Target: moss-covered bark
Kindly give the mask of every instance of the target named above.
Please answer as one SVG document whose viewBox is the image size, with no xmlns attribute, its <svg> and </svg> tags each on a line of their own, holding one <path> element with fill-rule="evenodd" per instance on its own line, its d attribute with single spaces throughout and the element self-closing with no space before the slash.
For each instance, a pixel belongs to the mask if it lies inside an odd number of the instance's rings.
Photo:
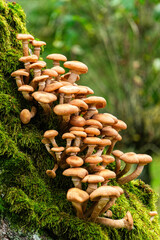
<svg viewBox="0 0 160 240">
<path fill-rule="evenodd" d="M 155 209 L 155 205 L 156 197 L 151 188 L 140 181 L 135 182 L 124 185 L 125 194 L 121 196 L 114 207 L 112 207 L 113 214 L 113 218 L 123 218 L 129 209 L 134 219 L 134 229 L 130 231 L 123 229 L 118 229 L 109 228 L 96 224 L 78 219 L 75 215 L 71 205 L 66 199 L 66 194 L 67 190 L 72 184 L 69 178 L 63 176 L 59 169 L 55 179 L 50 179 L 46 176 L 45 171 L 53 166 L 53 161 L 41 142 L 44 131 L 51 128 L 56 129 L 57 123 L 53 116 L 46 120 L 42 113 L 40 106 L 37 115 L 28 125 L 23 125 L 19 118 L 20 111 L 27 107 L 29 110 L 31 107 L 23 98 L 17 90 L 17 87 L 14 79 L 9 76 L 15 70 L 24 67 L 17 61 L 22 54 L 22 46 L 20 42 L 16 40 L 16 33 L 26 33 L 25 20 L 25 15 L 19 5 L 14 3 L 6 3 L 2 0 L 0 0 L 0 170 L 0 190 L 1 194 L 0 201 L 0 211 L 5 215 L 7 215 L 15 226 L 27 229 L 42 230 L 48 231 L 54 239 L 96 239 L 100 240 L 117 239 L 148 240 L 153 239 L 159 239 L 160 229 L 156 217 L 151 224 L 148 212 Z"/>
</svg>

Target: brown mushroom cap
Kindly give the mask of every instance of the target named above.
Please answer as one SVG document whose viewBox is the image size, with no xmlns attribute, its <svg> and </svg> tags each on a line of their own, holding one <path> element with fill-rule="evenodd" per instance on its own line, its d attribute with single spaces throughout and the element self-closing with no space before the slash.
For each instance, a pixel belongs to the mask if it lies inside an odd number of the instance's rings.
<svg viewBox="0 0 160 240">
<path fill-rule="evenodd" d="M 43 136 L 46 138 L 49 138 L 47 139 L 54 137 L 58 135 L 58 132 L 55 130 L 47 130 L 44 134 Z"/>
<path fill-rule="evenodd" d="M 67 61 L 67 59 L 64 55 L 56 53 L 52 54 L 49 54 L 46 58 L 51 60 L 58 61 Z"/>
<path fill-rule="evenodd" d="M 96 200 L 100 197 L 107 197 L 116 196 L 118 198 L 120 195 L 119 191 L 116 189 L 110 186 L 102 186 L 93 191 L 90 195 L 90 200 L 93 201 L 98 201 Z"/>
<path fill-rule="evenodd" d="M 137 156 L 138 155 L 133 152 L 127 152 L 129 153 L 125 153 L 120 156 L 120 159 L 127 163 L 134 164 L 138 164 L 139 162 L 139 161 Z"/>
<path fill-rule="evenodd" d="M 103 125 L 98 121 L 93 119 L 90 119 L 86 120 L 85 126 L 86 125 L 93 126 L 97 128 L 102 129 Z"/>
<path fill-rule="evenodd" d="M 36 101 L 44 103 L 50 103 L 57 100 L 57 98 L 54 94 L 45 92 L 43 91 L 37 91 L 33 93 L 32 96 L 34 97 Z"/>
<path fill-rule="evenodd" d="M 86 192 L 78 188 L 70 188 L 67 193 L 67 200 L 73 202 L 82 203 L 88 200 L 89 198 L 89 194 Z"/>
<path fill-rule="evenodd" d="M 69 168 L 63 171 L 63 173 L 64 176 L 69 176 L 83 178 L 87 175 L 88 175 L 88 171 L 86 169 L 82 168 Z"/>
<path fill-rule="evenodd" d="M 50 149 L 52 150 L 51 151 L 57 152 L 61 152 L 64 151 L 64 147 L 54 147 Z"/>
<path fill-rule="evenodd" d="M 82 166 L 84 162 L 83 163 L 83 159 L 77 156 L 71 156 L 67 158 L 66 161 L 67 163 L 73 167 L 78 167 Z"/>
<path fill-rule="evenodd" d="M 100 122 L 104 125 L 113 125 L 115 123 L 114 119 L 109 116 L 106 115 L 102 113 L 97 114 L 93 115 L 93 117 L 92 118 Z"/>
<path fill-rule="evenodd" d="M 103 128 L 101 132 L 103 136 L 104 135 L 110 137 L 114 137 L 118 135 L 118 133 L 115 129 L 110 126 L 107 126 Z"/>
<path fill-rule="evenodd" d="M 63 93 L 67 95 L 74 94 L 78 92 L 79 91 L 78 87 L 74 86 L 70 85 L 72 86 L 68 85 L 67 86 L 63 86 L 60 88 L 59 89 L 59 93 Z"/>
<path fill-rule="evenodd" d="M 51 69 L 57 72 L 59 74 L 64 74 L 65 73 L 65 69 L 59 66 L 55 66 Z"/>
<path fill-rule="evenodd" d="M 55 106 L 53 110 L 57 115 L 68 115 L 78 113 L 79 109 L 77 107 L 70 104 L 59 104 Z"/>
<path fill-rule="evenodd" d="M 31 81 L 36 82 L 42 82 L 46 80 L 49 76 L 47 75 L 43 75 L 36 77 Z"/>
<path fill-rule="evenodd" d="M 88 108 L 88 106 L 83 100 L 79 99 L 75 99 L 71 101 L 70 104 L 76 106 L 83 111 L 87 110 Z"/>
<path fill-rule="evenodd" d="M 84 95 L 82 94 L 87 95 L 88 90 L 86 86 L 84 86 L 78 85 L 79 90 L 78 95 L 80 94 Z"/>
<path fill-rule="evenodd" d="M 117 130 L 125 130 L 127 127 L 126 123 L 121 120 L 117 120 L 119 121 L 113 125 L 113 128 Z"/>
<path fill-rule="evenodd" d="M 44 138 L 40 141 L 44 144 L 50 144 L 50 141 L 46 138 Z"/>
<path fill-rule="evenodd" d="M 101 139 L 96 137 L 88 137 L 83 140 L 83 141 L 85 144 L 92 145 L 99 145 L 101 143 Z"/>
<path fill-rule="evenodd" d="M 31 55 L 29 56 L 24 56 L 19 59 L 19 61 L 24 62 L 24 63 L 27 62 L 37 62 L 38 61 L 38 57 L 35 55 Z"/>
<path fill-rule="evenodd" d="M 84 128 L 82 127 L 78 127 L 74 126 L 69 129 L 70 133 L 72 131 L 84 131 Z"/>
<path fill-rule="evenodd" d="M 47 42 L 42 41 L 33 40 L 32 43 L 33 46 L 36 47 L 40 47 L 47 44 L 45 43 Z"/>
<path fill-rule="evenodd" d="M 58 75 L 58 73 L 52 69 L 46 69 L 42 71 L 43 76 L 44 75 L 48 75 L 50 77 L 57 77 Z"/>
<path fill-rule="evenodd" d="M 151 211 L 148 213 L 151 217 L 154 216 L 158 215 L 158 212 L 156 211 Z"/>
<path fill-rule="evenodd" d="M 28 85 L 23 85 L 19 87 L 18 90 L 18 91 L 25 92 L 33 92 L 34 90 L 34 88 L 32 86 Z"/>
<path fill-rule="evenodd" d="M 145 165 L 151 162 L 152 162 L 152 157 L 146 154 L 136 154 L 139 161 L 140 166 L 141 165 Z"/>
<path fill-rule="evenodd" d="M 83 127 L 85 124 L 85 119 L 83 117 L 79 116 L 72 116 L 70 120 L 70 124 L 78 127 Z M 79 111 L 78 107 L 77 107 L 73 105 L 72 106 L 77 108 Z"/>
<path fill-rule="evenodd" d="M 55 82 L 53 83 L 52 83 L 46 86 L 44 90 L 46 92 L 52 92 L 58 89 L 63 86 L 61 82 Z"/>
<path fill-rule="evenodd" d="M 78 147 L 68 147 L 66 150 L 67 155 L 69 153 L 76 153 L 80 152 L 80 148 Z"/>
<path fill-rule="evenodd" d="M 121 196 L 124 192 L 124 191 L 121 187 L 117 186 L 111 186 L 113 187 L 119 191 L 119 192 Z"/>
<path fill-rule="evenodd" d="M 90 87 L 86 86 L 87 90 L 87 95 L 94 94 L 94 92 Z"/>
<path fill-rule="evenodd" d="M 112 155 L 116 156 L 114 157 L 119 157 L 123 154 L 124 154 L 122 151 L 118 150 L 114 150 L 112 153 Z"/>
<path fill-rule="evenodd" d="M 77 61 L 68 61 L 64 63 L 64 67 L 75 71 L 79 73 L 79 74 L 82 73 L 87 73 L 88 72 L 88 68 L 84 63 Z"/>
<path fill-rule="evenodd" d="M 114 157 L 113 157 L 109 155 L 103 155 L 101 156 L 103 161 L 105 164 L 109 164 L 115 161 Z"/>
<path fill-rule="evenodd" d="M 96 174 L 101 176 L 105 178 L 106 179 L 115 178 L 116 176 L 115 172 L 112 171 L 107 169 L 105 169 L 101 171 L 96 173 Z"/>
<path fill-rule="evenodd" d="M 104 108 L 106 105 L 106 100 L 102 97 L 95 96 L 91 96 L 89 97 L 84 99 L 84 102 L 88 104 L 89 105 L 95 104 L 93 105 L 95 105 L 97 109 L 102 108 Z"/>
<path fill-rule="evenodd" d="M 112 118 L 113 118 L 113 119 L 115 122 L 116 124 L 118 121 L 117 117 L 116 117 L 113 115 L 109 113 L 104 113 L 104 115 L 109 116 Z"/>
<path fill-rule="evenodd" d="M 42 61 L 37 61 L 37 62 L 30 65 L 29 68 L 32 69 L 40 69 L 46 67 L 46 62 Z"/>
<path fill-rule="evenodd" d="M 100 144 L 97 144 L 101 147 L 104 147 L 110 145 L 111 145 L 111 141 L 108 139 L 101 139 L 101 140 Z"/>
<path fill-rule="evenodd" d="M 70 132 L 76 136 L 76 137 L 80 137 L 84 138 L 88 135 L 83 131 L 72 131 Z"/>
<path fill-rule="evenodd" d="M 65 133 L 62 135 L 62 139 L 75 139 L 75 135 L 71 133 Z"/>
<path fill-rule="evenodd" d="M 29 73 L 24 70 L 17 70 L 13 72 L 12 72 L 11 76 L 13 77 L 20 76 L 27 76 L 28 78 L 29 74 Z"/>
<path fill-rule="evenodd" d="M 92 127 L 87 127 L 84 131 L 88 134 L 94 135 L 98 135 L 96 136 L 100 135 L 100 131 L 96 128 Z"/>
<path fill-rule="evenodd" d="M 20 114 L 20 118 L 23 124 L 28 124 L 30 122 L 31 118 L 31 114 L 29 110 L 27 109 L 23 109 Z"/>
<path fill-rule="evenodd" d="M 87 183 L 85 182 L 91 183 L 95 183 L 104 182 L 105 179 L 101 176 L 96 175 L 92 174 L 85 176 L 82 180 L 83 183 Z"/>
<path fill-rule="evenodd" d="M 102 162 L 102 158 L 96 155 L 92 155 L 90 156 L 85 159 L 85 163 L 96 164 L 97 164 Z"/>
<path fill-rule="evenodd" d="M 19 40 L 34 40 L 34 37 L 32 35 L 28 34 L 17 34 L 16 38 Z"/>
</svg>

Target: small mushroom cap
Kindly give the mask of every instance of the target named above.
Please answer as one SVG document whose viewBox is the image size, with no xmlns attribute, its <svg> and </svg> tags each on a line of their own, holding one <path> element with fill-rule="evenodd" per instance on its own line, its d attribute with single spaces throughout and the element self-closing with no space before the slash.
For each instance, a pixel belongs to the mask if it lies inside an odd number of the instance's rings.
<svg viewBox="0 0 160 240">
<path fill-rule="evenodd" d="M 49 177 L 54 178 L 56 177 L 56 175 L 55 171 L 50 170 L 46 170 L 46 173 Z"/>
<path fill-rule="evenodd" d="M 38 61 L 38 59 L 37 55 L 31 55 L 29 56 L 24 56 L 19 59 L 19 61 L 26 63 L 27 62 L 33 62 L 34 63 Z"/>
<path fill-rule="evenodd" d="M 52 69 L 46 69 L 42 71 L 43 76 L 44 75 L 47 75 L 51 77 L 57 77 L 58 75 L 58 73 Z"/>
<path fill-rule="evenodd" d="M 92 118 L 100 122 L 104 125 L 113 125 L 115 123 L 114 119 L 109 116 L 104 115 L 106 114 L 101 113 L 93 115 L 93 117 Z"/>
<path fill-rule="evenodd" d="M 88 108 L 88 106 L 83 100 L 79 99 L 75 99 L 71 101 L 70 104 L 76 106 L 83 111 L 87 110 Z"/>
<path fill-rule="evenodd" d="M 50 141 L 46 138 L 44 138 L 40 141 L 44 144 L 50 144 Z"/>
<path fill-rule="evenodd" d="M 66 150 L 67 155 L 69 153 L 76 153 L 80 152 L 80 148 L 78 147 L 68 147 Z"/>
<path fill-rule="evenodd" d="M 120 159 L 127 163 L 134 164 L 138 164 L 139 162 L 138 158 L 136 153 L 132 152 L 127 152 L 129 153 L 125 153 L 120 156 Z"/>
<path fill-rule="evenodd" d="M 29 110 L 27 109 L 23 109 L 20 114 L 20 118 L 23 124 L 28 124 L 30 122 L 31 118 L 31 114 Z"/>
<path fill-rule="evenodd" d="M 105 178 L 105 179 L 109 179 L 117 177 L 116 176 L 115 172 L 112 171 L 107 169 L 105 169 L 101 171 L 96 173 L 96 174 L 101 176 Z"/>
<path fill-rule="evenodd" d="M 85 124 L 85 119 L 83 117 L 79 116 L 72 116 L 70 120 L 70 124 L 75 126 L 78 127 L 83 127 Z M 73 105 L 71 105 L 77 108 L 79 112 L 79 110 L 78 107 L 77 107 Z"/>
<path fill-rule="evenodd" d="M 40 47 L 47 44 L 45 43 L 47 42 L 34 40 L 32 41 L 32 45 L 36 47 Z"/>
<path fill-rule="evenodd" d="M 82 203 L 88 200 L 89 198 L 89 194 L 85 191 L 82 190 L 78 188 L 72 188 L 68 190 L 67 195 L 67 200 L 73 202 Z"/>
<path fill-rule="evenodd" d="M 28 34 L 17 34 L 16 38 L 19 40 L 34 40 L 34 37 L 32 35 Z"/>
<path fill-rule="evenodd" d="M 32 69 L 40 69 L 46 67 L 46 62 L 42 61 L 37 61 L 37 62 L 30 65 L 29 68 Z"/>
<path fill-rule="evenodd" d="M 44 137 L 50 139 L 48 138 L 52 138 L 58 135 L 58 132 L 55 130 L 48 130 L 44 133 L 43 137 L 44 135 Z"/>
<path fill-rule="evenodd" d="M 84 98 L 85 103 L 90 104 L 88 105 L 92 104 L 91 105 L 93 104 L 96 105 L 97 110 L 99 108 L 104 108 L 106 105 L 106 100 L 102 97 L 95 96 L 91 96 L 89 97 L 85 99 Z"/>
<path fill-rule="evenodd" d="M 103 161 L 105 164 L 109 164 L 115 161 L 114 157 L 113 157 L 109 155 L 103 155 L 101 156 Z"/>
<path fill-rule="evenodd" d="M 52 92 L 58 89 L 63 86 L 61 82 L 59 82 L 55 81 L 55 82 L 50 84 L 45 87 L 44 91 L 47 92 Z"/>
<path fill-rule="evenodd" d="M 29 73 L 23 70 L 19 70 L 12 72 L 11 76 L 13 77 L 20 76 L 27 76 L 28 78 L 29 74 Z"/>
<path fill-rule="evenodd" d="M 100 131 L 96 128 L 92 127 L 88 127 L 84 130 L 87 134 L 96 135 L 100 135 Z"/>
<path fill-rule="evenodd" d="M 102 129 L 103 125 L 98 121 L 93 119 L 88 119 L 88 121 L 87 119 L 85 124 L 87 127 L 87 125 L 96 127 L 97 128 Z"/>
<path fill-rule="evenodd" d="M 67 59 L 64 55 L 56 53 L 52 54 L 49 54 L 46 58 L 51 60 L 58 61 L 67 61 Z"/>
<path fill-rule="evenodd" d="M 148 213 L 150 216 L 154 216 L 158 215 L 158 212 L 157 211 L 151 211 Z"/>
<path fill-rule="evenodd" d="M 64 63 L 64 67 L 69 69 L 72 70 L 73 70 L 79 73 L 79 74 L 82 73 L 87 73 L 88 72 L 88 68 L 84 63 L 77 61 L 68 61 Z"/>
<path fill-rule="evenodd" d="M 139 161 L 140 166 L 141 165 L 145 165 L 151 162 L 152 162 L 152 157 L 146 154 L 137 154 L 137 157 Z"/>
<path fill-rule="evenodd" d="M 59 66 L 56 66 L 51 69 L 55 71 L 59 74 L 64 74 L 65 73 L 65 69 Z"/>
<path fill-rule="evenodd" d="M 108 139 L 101 139 L 101 141 L 99 145 L 99 147 L 104 147 L 110 145 L 111 145 L 111 141 Z"/>
<path fill-rule="evenodd" d="M 36 77 L 31 81 L 36 82 L 42 82 L 46 80 L 49 76 L 47 75 L 43 75 Z"/>
<path fill-rule="evenodd" d="M 77 137 L 85 138 L 87 135 L 84 131 L 71 131 L 71 133 L 75 135 Z"/>
<path fill-rule="evenodd" d="M 62 139 L 75 139 L 75 135 L 71 133 L 65 133 L 62 135 Z"/>
<path fill-rule="evenodd" d="M 57 152 L 61 152 L 64 151 L 64 147 L 54 147 L 50 149 L 52 150 L 51 151 Z"/>
<path fill-rule="evenodd" d="M 55 106 L 53 110 L 57 115 L 68 115 L 78 113 L 79 110 L 78 107 L 74 106 L 70 104 L 59 104 Z"/>
<path fill-rule="evenodd" d="M 104 135 L 110 137 L 114 137 L 118 135 L 118 133 L 115 129 L 110 126 L 107 126 L 103 128 L 101 132 L 103 136 Z"/>
<path fill-rule="evenodd" d="M 127 127 L 126 123 L 121 120 L 117 120 L 119 121 L 113 125 L 113 129 L 114 128 L 117 130 L 123 130 L 127 129 Z"/>
<path fill-rule="evenodd" d="M 78 167 L 82 166 L 84 162 L 83 159 L 77 156 L 71 156 L 67 158 L 66 161 L 67 163 L 73 167 Z"/>
<path fill-rule="evenodd" d="M 112 156 L 113 154 L 114 156 L 119 158 L 122 154 L 125 154 L 121 151 L 119 150 L 115 150 L 112 152 Z"/>
<path fill-rule="evenodd" d="M 63 93 L 67 95 L 74 94 L 78 92 L 79 91 L 78 87 L 74 86 L 70 85 L 72 86 L 68 85 L 67 86 L 63 86 L 60 88 L 59 89 L 59 93 Z"/>
<path fill-rule="evenodd" d="M 18 91 L 25 92 L 33 92 L 34 90 L 34 88 L 32 86 L 28 85 L 23 85 L 19 87 L 18 90 Z"/>
<path fill-rule="evenodd" d="M 101 176 L 96 175 L 92 174 L 85 176 L 82 180 L 83 183 L 87 183 L 85 182 L 91 183 L 95 183 L 104 182 L 105 179 Z"/>
<path fill-rule="evenodd" d="M 85 163 L 96 164 L 97 164 L 102 162 L 102 158 L 96 155 L 92 155 L 90 156 L 85 159 Z"/>
<path fill-rule="evenodd" d="M 50 103 L 57 100 L 57 98 L 54 94 L 45 92 L 43 91 L 37 91 L 33 93 L 32 96 L 34 97 L 36 101 L 44 103 Z"/>
<path fill-rule="evenodd" d="M 101 139 L 96 137 L 88 137 L 83 140 L 83 141 L 85 144 L 92 145 L 99 145 L 101 143 Z"/>
<path fill-rule="evenodd" d="M 82 127 L 78 127 L 74 126 L 70 128 L 69 131 L 84 131 L 84 128 Z"/>
<path fill-rule="evenodd" d="M 63 171 L 63 173 L 64 176 L 69 176 L 83 178 L 87 175 L 88 175 L 88 171 L 86 169 L 82 168 L 69 168 Z"/>
<path fill-rule="evenodd" d="M 114 196 L 118 198 L 120 195 L 119 191 L 116 189 L 110 186 L 102 186 L 93 191 L 90 195 L 90 200 L 93 201 L 97 201 L 99 197 L 110 197 Z"/>
</svg>

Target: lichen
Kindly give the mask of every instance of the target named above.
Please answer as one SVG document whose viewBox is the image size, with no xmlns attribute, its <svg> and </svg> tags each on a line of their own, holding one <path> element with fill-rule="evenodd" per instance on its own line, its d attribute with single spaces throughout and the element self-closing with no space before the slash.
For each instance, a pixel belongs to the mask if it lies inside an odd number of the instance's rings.
<svg viewBox="0 0 160 240">
<path fill-rule="evenodd" d="M 41 108 L 39 105 L 37 116 L 27 125 L 23 125 L 19 118 L 20 111 L 24 108 L 32 108 L 23 98 L 21 94 L 17 91 L 17 87 L 14 79 L 9 76 L 16 69 L 24 67 L 17 61 L 22 54 L 22 44 L 16 40 L 16 33 L 27 33 L 25 25 L 25 14 L 19 5 L 15 3 L 10 3 L 0 0 L 0 42 L 1 46 L 0 53 L 0 147 L 0 167 L 1 171 L 0 176 L 0 190 L 1 194 L 0 203 L 0 213 L 9 217 L 13 225 L 18 228 L 22 228 L 26 230 L 44 230 L 48 232 L 53 239 L 93 239 L 104 240 L 117 239 L 115 240 L 125 239 L 140 240 L 159 239 L 160 229 L 158 225 L 157 217 L 150 223 L 148 212 L 155 209 L 156 195 L 150 187 L 142 182 L 137 180 L 122 186 L 126 193 L 120 197 L 112 208 L 114 219 L 118 219 L 123 218 L 128 210 L 133 214 L 134 224 L 134 229 L 130 232 L 125 229 L 115 229 L 107 227 L 84 220 L 78 219 L 75 215 L 71 203 L 66 200 L 66 190 L 72 186 L 71 180 L 63 176 L 61 170 L 57 170 L 57 177 L 54 179 L 50 179 L 46 176 L 45 171 L 53 167 L 53 160 L 48 153 L 41 142 L 42 134 L 49 129 L 58 129 L 58 121 L 53 114 L 48 120 L 44 116 Z M 113 180 L 111 184 L 116 182 Z"/>
</svg>

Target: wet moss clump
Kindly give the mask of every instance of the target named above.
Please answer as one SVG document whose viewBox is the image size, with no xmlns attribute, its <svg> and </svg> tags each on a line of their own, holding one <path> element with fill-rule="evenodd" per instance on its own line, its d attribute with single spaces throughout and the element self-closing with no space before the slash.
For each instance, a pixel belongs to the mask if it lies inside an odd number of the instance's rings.
<svg viewBox="0 0 160 240">
<path fill-rule="evenodd" d="M 7 216 L 15 227 L 27 230 L 43 230 L 48 232 L 53 239 L 93 239 L 104 240 L 117 239 L 115 240 L 125 239 L 140 240 L 159 239 L 160 230 L 157 218 L 150 222 L 150 218 L 147 212 L 155 210 L 156 195 L 149 186 L 140 181 L 134 181 L 123 186 L 125 194 L 120 197 L 112 208 L 114 219 L 118 219 L 123 218 L 129 209 L 134 219 L 134 229 L 129 232 L 125 229 L 116 229 L 110 228 L 90 222 L 78 219 L 75 214 L 70 202 L 66 201 L 66 193 L 68 188 L 72 187 L 71 179 L 63 176 L 61 170 L 57 170 L 57 177 L 54 179 L 49 179 L 45 173 L 46 169 L 51 169 L 53 166 L 53 160 L 48 153 L 41 142 L 43 132 L 49 129 L 58 129 L 57 119 L 53 115 L 47 120 L 43 115 L 41 107 L 38 108 L 38 112 L 35 118 L 27 125 L 23 125 L 19 118 L 20 111 L 25 108 L 31 109 L 30 104 L 24 100 L 21 94 L 17 91 L 17 87 L 14 79 L 10 77 L 11 72 L 23 67 L 18 61 L 22 54 L 22 47 L 21 42 L 16 40 L 16 33 L 27 33 L 25 22 L 25 14 L 19 5 L 15 3 L 10 3 L 0 0 L 0 43 L 1 47 L 0 52 L 0 170 L 0 214 Z M 113 181 L 114 185 L 117 182 Z"/>
</svg>

